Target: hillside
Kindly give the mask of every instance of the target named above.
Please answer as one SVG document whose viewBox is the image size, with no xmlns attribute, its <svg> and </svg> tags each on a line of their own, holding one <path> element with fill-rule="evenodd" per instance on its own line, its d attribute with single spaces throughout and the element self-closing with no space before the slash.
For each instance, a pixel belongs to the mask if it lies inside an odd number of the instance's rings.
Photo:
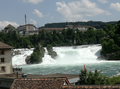
<svg viewBox="0 0 120 89">
<path fill-rule="evenodd" d="M 88 26 L 92 26 L 98 29 L 102 28 L 108 24 L 114 25 L 117 24 L 117 21 L 106 22 L 98 21 L 89 21 L 87 22 L 66 22 L 52 23 L 48 23 L 41 27 L 39 27 L 39 29 L 42 28 L 63 28 L 67 25 L 77 25 Z"/>
</svg>

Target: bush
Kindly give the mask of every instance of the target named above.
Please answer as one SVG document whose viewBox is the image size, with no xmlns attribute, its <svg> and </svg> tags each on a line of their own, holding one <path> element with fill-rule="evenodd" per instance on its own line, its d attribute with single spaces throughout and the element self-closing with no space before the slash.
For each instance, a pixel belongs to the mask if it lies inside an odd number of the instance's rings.
<svg viewBox="0 0 120 89">
<path fill-rule="evenodd" d="M 53 45 L 47 45 L 47 49 L 48 53 L 49 53 L 53 51 L 52 46 Z"/>
<path fill-rule="evenodd" d="M 120 76 L 114 76 L 110 78 L 110 85 L 119 85 L 120 83 Z"/>
<path fill-rule="evenodd" d="M 31 58 L 30 62 L 33 63 L 37 63 L 41 60 L 40 59 L 39 55 L 35 52 L 33 52 L 32 56 L 31 54 Z"/>
<path fill-rule="evenodd" d="M 90 72 L 87 73 L 85 70 L 81 70 L 81 73 L 79 75 L 80 80 L 75 84 L 77 85 L 105 85 L 110 84 L 110 82 L 109 77 L 105 76 L 99 73 L 102 71 L 100 71 L 98 72 L 96 68 L 94 73 L 90 71 Z"/>
<path fill-rule="evenodd" d="M 39 46 L 35 46 L 37 47 L 35 48 L 33 53 L 32 54 L 30 59 L 30 63 L 38 63 L 42 62 L 42 57 L 44 57 L 44 55 L 45 51 L 43 47 L 42 48 L 42 45 L 40 49 Z"/>
<path fill-rule="evenodd" d="M 26 47 L 29 49 L 32 47 L 29 45 Z"/>
</svg>

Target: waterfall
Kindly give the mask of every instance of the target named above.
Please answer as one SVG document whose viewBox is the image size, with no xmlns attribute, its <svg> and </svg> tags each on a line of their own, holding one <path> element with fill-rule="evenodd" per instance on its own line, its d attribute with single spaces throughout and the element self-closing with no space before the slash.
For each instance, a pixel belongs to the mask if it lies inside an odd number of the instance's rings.
<svg viewBox="0 0 120 89">
<path fill-rule="evenodd" d="M 71 65 L 87 63 L 94 63 L 98 62 L 97 63 L 101 61 L 97 59 L 100 55 L 101 45 L 81 45 L 83 46 L 79 46 L 73 47 L 74 46 L 68 47 L 53 47 L 53 50 L 57 52 L 58 55 L 56 59 L 52 59 L 48 54 L 46 48 L 45 50 L 46 52 L 45 51 L 45 56 L 44 56 L 42 64 L 47 64 L 62 65 Z"/>
</svg>

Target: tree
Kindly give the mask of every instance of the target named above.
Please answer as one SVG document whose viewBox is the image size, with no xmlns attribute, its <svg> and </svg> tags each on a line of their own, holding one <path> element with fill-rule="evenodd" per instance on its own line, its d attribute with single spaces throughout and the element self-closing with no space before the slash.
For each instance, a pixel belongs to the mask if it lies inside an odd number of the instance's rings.
<svg viewBox="0 0 120 89">
<path fill-rule="evenodd" d="M 38 52 L 33 52 L 33 54 L 31 54 L 30 62 L 33 63 L 39 63 L 39 59 L 40 59 L 37 53 Z"/>
<path fill-rule="evenodd" d="M 84 70 L 81 70 L 80 74 L 79 75 L 80 80 L 75 84 L 77 85 L 103 85 L 110 84 L 109 77 L 108 77 L 105 75 L 99 74 L 103 71 L 97 71 L 97 70 L 96 68 L 94 73 L 90 71 L 88 73 Z"/>
</svg>

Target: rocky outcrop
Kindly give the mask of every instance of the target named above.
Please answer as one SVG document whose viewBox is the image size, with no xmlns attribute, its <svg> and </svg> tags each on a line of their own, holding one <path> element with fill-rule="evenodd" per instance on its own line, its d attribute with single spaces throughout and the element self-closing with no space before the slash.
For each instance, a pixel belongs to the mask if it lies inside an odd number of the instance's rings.
<svg viewBox="0 0 120 89">
<path fill-rule="evenodd" d="M 48 54 L 54 59 L 57 57 L 57 53 L 55 51 L 54 52 L 52 47 L 53 46 L 49 45 L 47 47 Z"/>
<path fill-rule="evenodd" d="M 45 50 L 42 45 L 41 47 L 37 46 L 36 46 L 32 54 L 26 58 L 26 63 L 29 64 L 35 64 L 43 62 L 42 61 L 42 57 L 43 59 L 45 52 Z"/>
<path fill-rule="evenodd" d="M 57 56 L 57 53 L 54 51 L 51 52 L 51 56 L 54 60 Z"/>
<path fill-rule="evenodd" d="M 31 56 L 27 56 L 25 60 L 25 61 L 27 64 L 31 64 L 30 61 Z"/>
</svg>

